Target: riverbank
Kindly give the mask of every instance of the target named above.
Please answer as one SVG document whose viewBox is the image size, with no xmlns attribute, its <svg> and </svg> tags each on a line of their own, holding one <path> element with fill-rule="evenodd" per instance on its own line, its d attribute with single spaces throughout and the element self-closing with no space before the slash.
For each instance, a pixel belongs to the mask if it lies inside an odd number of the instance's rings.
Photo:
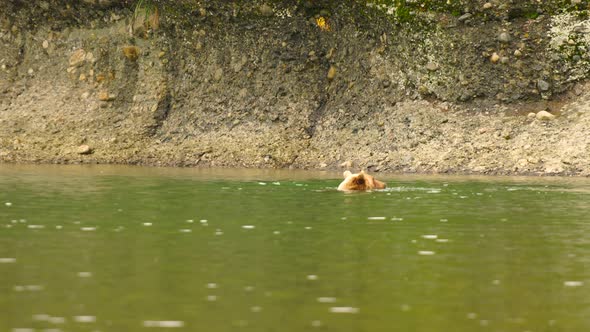
<svg viewBox="0 0 590 332">
<path fill-rule="evenodd" d="M 487 6 L 483 2 L 466 13 L 425 12 L 412 23 L 399 23 L 371 8 L 359 10 L 358 5 L 322 7 L 255 2 L 246 5 L 221 1 L 215 6 L 194 5 L 162 13 L 157 29 L 144 21 L 138 24 L 132 6 L 103 2 L 68 5 L 56 0 L 25 5 L 9 1 L 7 12 L 1 13 L 0 88 L 0 163 L 104 163 L 179 166 L 324 169 L 363 168 L 371 172 L 552 175 L 590 176 L 590 94 L 586 80 L 590 71 L 588 19 L 566 13 L 529 18 L 515 15 L 499 1 Z"/>
</svg>

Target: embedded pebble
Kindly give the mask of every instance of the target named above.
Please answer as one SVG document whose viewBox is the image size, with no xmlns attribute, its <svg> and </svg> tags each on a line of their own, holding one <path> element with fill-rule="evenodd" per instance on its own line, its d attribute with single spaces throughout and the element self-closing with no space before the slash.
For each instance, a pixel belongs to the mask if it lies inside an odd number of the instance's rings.
<svg viewBox="0 0 590 332">
<path fill-rule="evenodd" d="M 84 231 L 94 231 L 98 228 L 94 227 L 82 227 L 81 230 Z"/>
<path fill-rule="evenodd" d="M 243 225 L 242 228 L 245 229 L 253 229 L 256 227 L 253 225 Z"/>
<path fill-rule="evenodd" d="M 309 280 L 317 280 L 318 278 L 318 276 L 316 275 L 308 275 L 307 278 Z"/>
<path fill-rule="evenodd" d="M 555 115 L 552 114 L 546 111 L 541 111 L 537 113 L 536 112 L 535 118 L 541 121 L 549 121 L 555 119 Z"/>
<path fill-rule="evenodd" d="M 448 239 L 444 239 L 440 238 L 442 239 L 437 239 L 434 241 L 441 243 L 446 243 L 450 241 Z"/>
<path fill-rule="evenodd" d="M 507 32 L 503 32 L 499 34 L 498 39 L 500 41 L 504 43 L 507 43 L 511 41 L 511 37 L 509 33 Z"/>
<path fill-rule="evenodd" d="M 490 60 L 492 63 L 496 63 L 500 60 L 500 56 L 495 52 L 491 55 Z"/>
<path fill-rule="evenodd" d="M 251 309 L 251 311 L 256 313 L 262 311 L 262 308 L 259 306 L 252 306 L 254 307 L 251 307 L 250 311 Z"/>
<path fill-rule="evenodd" d="M 5 202 L 5 206 L 9 207 L 13 205 L 12 204 L 11 202 Z"/>
<path fill-rule="evenodd" d="M 436 235 L 432 235 L 428 234 L 430 235 L 422 235 L 422 238 L 427 239 L 436 239 L 439 237 Z"/>
<path fill-rule="evenodd" d="M 207 286 L 207 288 L 211 289 L 215 289 L 218 288 L 218 284 L 214 283 L 208 283 Z"/>
<path fill-rule="evenodd" d="M 540 91 L 544 92 L 549 90 L 551 86 L 549 85 L 551 84 L 546 81 L 541 79 L 540 78 L 537 82 L 537 86 Z"/>
<path fill-rule="evenodd" d="M 405 219 L 403 218 L 398 217 L 394 217 L 389 220 L 394 221 L 402 221 Z"/>
<path fill-rule="evenodd" d="M 212 302 L 217 301 L 218 297 L 215 295 L 208 295 L 207 297 L 207 301 L 208 301 Z"/>
<path fill-rule="evenodd" d="M 335 313 L 346 313 L 355 314 L 359 312 L 359 308 L 351 307 L 331 307 L 330 310 L 330 312 Z"/>
<path fill-rule="evenodd" d="M 564 284 L 564 286 L 569 287 L 578 287 L 583 286 L 584 283 L 581 281 L 565 281 Z"/>
<path fill-rule="evenodd" d="M 182 321 L 149 321 L 149 320 L 143 322 L 143 326 L 146 327 L 151 327 L 170 328 L 179 328 L 184 327 L 184 322 Z"/>
<path fill-rule="evenodd" d="M 385 217 L 369 217 L 366 219 L 371 220 L 384 220 L 387 218 Z"/>
<path fill-rule="evenodd" d="M 76 152 L 81 155 L 87 155 L 92 153 L 93 151 L 93 150 L 89 145 L 83 144 L 78 147 Z"/>
<path fill-rule="evenodd" d="M 188 223 L 192 223 L 195 221 L 191 219 L 189 219 L 185 221 Z"/>
<path fill-rule="evenodd" d="M 190 229 L 180 229 L 179 232 L 184 233 L 189 233 L 193 231 Z"/>
<path fill-rule="evenodd" d="M 92 276 L 92 273 L 90 272 L 78 272 L 78 276 L 82 278 L 87 278 Z"/>
<path fill-rule="evenodd" d="M 148 222 L 146 222 L 142 224 L 144 225 L 142 226 L 152 226 L 152 223 Z"/>
</svg>

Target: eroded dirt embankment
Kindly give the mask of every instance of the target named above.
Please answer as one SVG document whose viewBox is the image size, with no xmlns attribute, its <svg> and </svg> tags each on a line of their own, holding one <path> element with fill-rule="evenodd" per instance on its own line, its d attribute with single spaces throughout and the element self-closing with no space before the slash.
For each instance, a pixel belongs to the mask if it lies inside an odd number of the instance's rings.
<svg viewBox="0 0 590 332">
<path fill-rule="evenodd" d="M 326 168 L 353 167 L 371 171 L 506 174 L 553 174 L 590 175 L 590 93 L 585 81 L 589 71 L 590 21 L 567 13 L 528 18 L 508 15 L 502 1 L 475 4 L 471 11 L 458 16 L 443 12 L 424 13 L 412 23 L 396 23 L 379 11 L 352 4 L 322 7 L 292 3 L 211 1 L 169 8 L 160 15 L 157 30 L 147 20 L 138 23 L 132 5 L 103 1 L 52 1 L 26 2 L 2 0 L 5 10 L 0 15 L 0 162 L 77 163 L 115 163 L 155 165 Z M 328 26 L 319 25 L 318 18 L 325 18 Z"/>
</svg>

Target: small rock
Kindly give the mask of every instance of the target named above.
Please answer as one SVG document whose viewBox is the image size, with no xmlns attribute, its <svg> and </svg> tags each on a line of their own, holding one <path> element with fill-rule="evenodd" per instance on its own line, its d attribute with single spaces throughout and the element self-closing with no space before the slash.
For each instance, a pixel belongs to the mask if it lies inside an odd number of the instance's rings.
<svg viewBox="0 0 590 332">
<path fill-rule="evenodd" d="M 46 40 L 44 40 L 42 44 L 42 46 L 45 50 L 46 49 L 49 47 L 49 42 Z"/>
<path fill-rule="evenodd" d="M 488 2 L 487 2 L 483 5 L 483 9 L 491 9 L 493 7 L 492 3 Z"/>
<path fill-rule="evenodd" d="M 555 117 L 553 114 L 552 114 L 546 111 L 541 111 L 536 114 L 536 118 L 539 120 L 544 121 L 550 121 L 556 118 Z"/>
<path fill-rule="evenodd" d="M 98 99 L 101 101 L 111 101 L 115 100 L 116 96 L 112 94 L 109 94 L 108 91 L 104 90 L 98 93 Z"/>
<path fill-rule="evenodd" d="M 327 78 L 330 82 L 331 81 L 335 78 L 336 74 L 337 71 L 335 66 L 330 66 L 329 70 L 328 71 Z"/>
<path fill-rule="evenodd" d="M 433 62 L 429 62 L 426 66 L 426 69 L 429 71 L 435 71 L 439 69 L 439 65 L 438 64 Z"/>
<path fill-rule="evenodd" d="M 80 145 L 77 150 L 77 153 L 81 155 L 87 155 L 92 153 L 93 151 L 91 147 L 85 144 L 84 145 Z"/>
<path fill-rule="evenodd" d="M 544 92 L 549 90 L 550 88 L 550 83 L 547 82 L 541 79 L 540 78 L 537 82 L 537 86 L 540 91 Z"/>
<path fill-rule="evenodd" d="M 507 32 L 503 32 L 499 34 L 498 39 L 501 42 L 505 43 L 509 43 L 511 41 L 511 37 L 509 33 Z"/>
<path fill-rule="evenodd" d="M 69 63 L 70 67 L 77 67 L 81 66 L 84 62 L 86 58 L 86 51 L 83 49 L 78 49 L 70 56 Z"/>
<path fill-rule="evenodd" d="M 470 13 L 466 13 L 462 15 L 458 18 L 459 22 L 463 22 L 467 20 L 472 17 L 472 14 Z"/>
<path fill-rule="evenodd" d="M 223 69 L 221 68 L 219 68 L 215 70 L 214 74 L 214 78 L 216 81 L 220 81 L 223 77 Z"/>
<path fill-rule="evenodd" d="M 126 58 L 132 61 L 136 61 L 138 58 L 140 54 L 140 49 L 136 46 L 124 46 L 122 50 Z"/>
<path fill-rule="evenodd" d="M 500 59 L 500 57 L 495 51 L 490 58 L 490 61 L 493 63 L 497 63 Z"/>
<path fill-rule="evenodd" d="M 352 162 L 348 160 L 343 162 L 339 165 L 342 168 L 347 168 L 347 169 L 352 167 Z"/>
<path fill-rule="evenodd" d="M 522 51 L 521 51 L 517 49 L 517 50 L 514 51 L 514 56 L 517 57 L 521 57 L 522 55 Z"/>
<path fill-rule="evenodd" d="M 29 75 L 33 75 L 34 73 L 34 71 L 31 67 L 30 69 L 29 67 L 28 72 Z"/>
<path fill-rule="evenodd" d="M 259 12 L 260 10 L 261 15 L 269 17 L 274 15 L 274 12 L 272 8 L 267 4 L 264 4 L 259 7 Z"/>
<path fill-rule="evenodd" d="M 327 168 L 328 164 L 326 163 L 320 163 L 319 166 L 321 168 Z"/>
<path fill-rule="evenodd" d="M 527 117 L 531 119 L 535 118 L 536 117 L 536 113 L 532 112 L 528 113 Z"/>
</svg>

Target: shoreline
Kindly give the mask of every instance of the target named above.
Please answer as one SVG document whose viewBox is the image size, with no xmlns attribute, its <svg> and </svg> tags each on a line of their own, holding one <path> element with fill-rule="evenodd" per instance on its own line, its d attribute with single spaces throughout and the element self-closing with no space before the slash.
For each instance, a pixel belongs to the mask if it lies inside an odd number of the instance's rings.
<svg viewBox="0 0 590 332">
<path fill-rule="evenodd" d="M 590 25 L 590 19 L 561 13 L 530 18 L 506 16 L 511 5 L 470 9 L 474 15 L 468 21 L 441 11 L 417 13 L 416 24 L 394 22 L 378 11 L 352 5 L 329 8 L 234 3 L 218 2 L 218 7 L 195 7 L 193 12 L 162 15 L 158 29 L 137 23 L 131 5 L 92 1 L 71 5 L 61 0 L 51 0 L 56 6 L 25 2 L 0 14 L 0 63 L 0 163 L 119 164 L 190 167 L 228 167 L 331 170 L 363 169 L 370 173 L 590 176 L 590 50 L 590 38 L 574 27 Z M 319 27 L 318 18 L 326 16 L 333 25 Z M 46 19 L 55 14 L 56 22 Z"/>
</svg>

